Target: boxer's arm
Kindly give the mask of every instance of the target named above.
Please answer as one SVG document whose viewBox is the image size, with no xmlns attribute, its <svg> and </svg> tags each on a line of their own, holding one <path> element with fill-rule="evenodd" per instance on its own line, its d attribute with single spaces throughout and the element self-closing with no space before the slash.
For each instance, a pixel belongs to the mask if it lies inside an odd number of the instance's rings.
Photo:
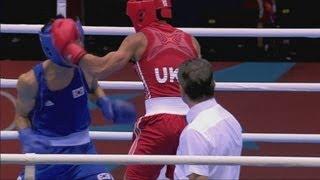
<svg viewBox="0 0 320 180">
<path fill-rule="evenodd" d="M 209 177 L 200 175 L 193 173 L 188 176 L 189 180 L 208 180 L 208 178 Z"/>
<path fill-rule="evenodd" d="M 30 71 L 26 73 L 21 75 L 18 80 L 17 87 L 17 99 L 16 103 L 15 122 L 16 126 L 19 130 L 24 129 L 30 127 L 30 122 L 28 117 L 28 113 L 32 110 L 35 104 L 35 100 L 37 91 L 37 84 L 33 71 Z"/>
<path fill-rule="evenodd" d="M 104 78 L 116 71 L 117 71 L 123 68 L 129 61 L 135 57 L 139 56 L 139 52 L 141 52 L 141 49 L 144 48 L 144 42 L 145 44 L 144 35 L 141 33 L 138 33 L 127 36 L 122 43 L 117 51 L 111 52 L 106 55 L 102 57 L 99 57 L 91 54 L 87 54 L 83 56 L 79 64 L 80 67 L 90 74 L 95 77 L 98 77 L 98 79 Z"/>
<path fill-rule="evenodd" d="M 136 112 L 135 108 L 133 104 L 124 100 L 116 99 L 109 98 L 105 93 L 103 89 L 98 85 L 98 81 L 94 78 L 89 78 L 91 77 L 90 75 L 86 75 L 86 79 L 89 84 L 90 92 L 89 96 L 90 100 L 98 106 L 102 112 L 105 118 L 105 120 L 113 120 L 114 123 L 131 123 L 135 121 L 136 116 Z"/>
<path fill-rule="evenodd" d="M 18 80 L 17 87 L 17 96 L 15 120 L 16 125 L 19 131 L 19 136 L 20 142 L 22 146 L 22 151 L 25 153 L 42 153 L 46 152 L 48 142 L 44 139 L 35 134 L 30 125 L 30 121 L 28 117 L 28 113 L 34 108 L 37 91 L 37 87 L 38 85 L 35 77 L 33 71 L 29 71 L 29 72 L 20 76 Z"/>
<path fill-rule="evenodd" d="M 90 100 L 94 103 L 96 103 L 99 98 L 106 96 L 105 92 L 103 90 L 98 84 L 98 83 L 97 79 L 93 79 L 89 88 L 90 88 L 90 91 L 89 96 Z"/>
<path fill-rule="evenodd" d="M 103 90 L 99 87 L 97 78 L 91 75 L 87 72 L 82 69 L 82 71 L 84 74 L 86 81 L 86 82 L 88 85 L 89 90 L 88 94 L 89 96 L 89 100 L 93 102 L 94 103 L 95 103 L 98 97 L 103 95 L 102 94 L 101 91 L 103 92 Z"/>
<path fill-rule="evenodd" d="M 102 112 L 104 116 L 105 120 L 113 120 L 114 123 L 123 124 L 128 123 L 132 123 L 135 121 L 136 117 L 136 110 L 133 104 L 124 100 L 118 99 L 113 99 L 107 96 L 102 88 L 98 85 L 97 81 L 95 81 L 96 83 L 96 87 L 93 94 L 91 98 L 92 101 L 95 102 Z"/>
<path fill-rule="evenodd" d="M 192 41 L 195 48 L 197 52 L 198 56 L 198 58 L 201 58 L 202 57 L 201 52 L 201 47 L 199 43 L 195 37 L 192 37 Z"/>
</svg>

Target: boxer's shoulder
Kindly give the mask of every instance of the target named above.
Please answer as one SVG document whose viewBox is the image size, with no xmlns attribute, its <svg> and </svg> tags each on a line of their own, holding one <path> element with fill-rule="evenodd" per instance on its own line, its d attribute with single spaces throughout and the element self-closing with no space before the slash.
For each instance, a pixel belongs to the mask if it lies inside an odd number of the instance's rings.
<svg viewBox="0 0 320 180">
<path fill-rule="evenodd" d="M 125 42 L 132 44 L 136 46 L 145 44 L 147 43 L 147 39 L 145 35 L 143 34 L 145 33 L 139 32 L 137 33 L 135 33 L 130 35 L 125 38 Z"/>
<path fill-rule="evenodd" d="M 26 91 L 32 93 L 36 93 L 38 84 L 37 80 L 35 76 L 35 74 L 33 70 L 29 70 L 29 71 L 20 75 L 18 79 L 17 85 L 17 89 L 20 90 Z"/>
<path fill-rule="evenodd" d="M 146 37 L 143 33 L 139 32 L 130 35 L 125 38 L 122 43 L 117 52 L 118 56 L 120 54 L 122 55 L 120 56 L 129 57 L 128 59 L 132 60 L 132 58 L 136 60 L 140 59 L 146 48 L 148 43 L 148 41 Z"/>
</svg>

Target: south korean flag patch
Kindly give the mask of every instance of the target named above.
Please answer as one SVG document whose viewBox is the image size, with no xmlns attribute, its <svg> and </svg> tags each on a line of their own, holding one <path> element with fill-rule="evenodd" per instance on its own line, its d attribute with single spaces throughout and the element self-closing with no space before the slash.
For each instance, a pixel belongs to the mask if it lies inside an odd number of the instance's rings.
<svg viewBox="0 0 320 180">
<path fill-rule="evenodd" d="M 85 93 L 84 87 L 82 85 L 82 87 L 72 90 L 72 94 L 74 99 L 75 99 L 84 95 Z"/>
</svg>

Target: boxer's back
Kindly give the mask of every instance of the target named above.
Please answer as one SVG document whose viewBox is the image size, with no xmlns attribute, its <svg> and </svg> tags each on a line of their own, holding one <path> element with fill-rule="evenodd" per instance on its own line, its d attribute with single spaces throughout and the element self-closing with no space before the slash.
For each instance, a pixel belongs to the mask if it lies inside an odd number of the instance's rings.
<svg viewBox="0 0 320 180">
<path fill-rule="evenodd" d="M 146 99 L 158 97 L 180 97 L 179 87 L 177 79 L 178 68 L 181 63 L 188 60 L 198 57 L 197 52 L 193 44 L 191 36 L 165 23 L 155 22 L 149 26 L 141 30 L 141 31 L 145 36 L 148 42 L 147 48 L 137 63 L 137 71 L 140 77 L 144 84 L 146 93 Z"/>
</svg>

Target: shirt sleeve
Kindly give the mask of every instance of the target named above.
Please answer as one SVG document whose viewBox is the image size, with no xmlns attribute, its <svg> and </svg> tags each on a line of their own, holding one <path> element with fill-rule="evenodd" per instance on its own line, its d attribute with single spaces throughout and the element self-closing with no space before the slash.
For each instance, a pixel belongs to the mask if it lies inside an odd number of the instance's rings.
<svg viewBox="0 0 320 180">
<path fill-rule="evenodd" d="M 203 135 L 199 132 L 193 129 L 186 129 L 186 130 L 182 135 L 180 139 L 180 144 L 181 146 L 179 155 L 196 155 L 201 156 L 201 155 L 205 156 L 209 155 L 210 149 L 210 145 L 209 143 Z M 184 168 L 186 174 L 185 175 L 187 176 L 193 173 L 204 176 L 209 176 L 209 166 L 207 165 L 185 165 Z"/>
</svg>

